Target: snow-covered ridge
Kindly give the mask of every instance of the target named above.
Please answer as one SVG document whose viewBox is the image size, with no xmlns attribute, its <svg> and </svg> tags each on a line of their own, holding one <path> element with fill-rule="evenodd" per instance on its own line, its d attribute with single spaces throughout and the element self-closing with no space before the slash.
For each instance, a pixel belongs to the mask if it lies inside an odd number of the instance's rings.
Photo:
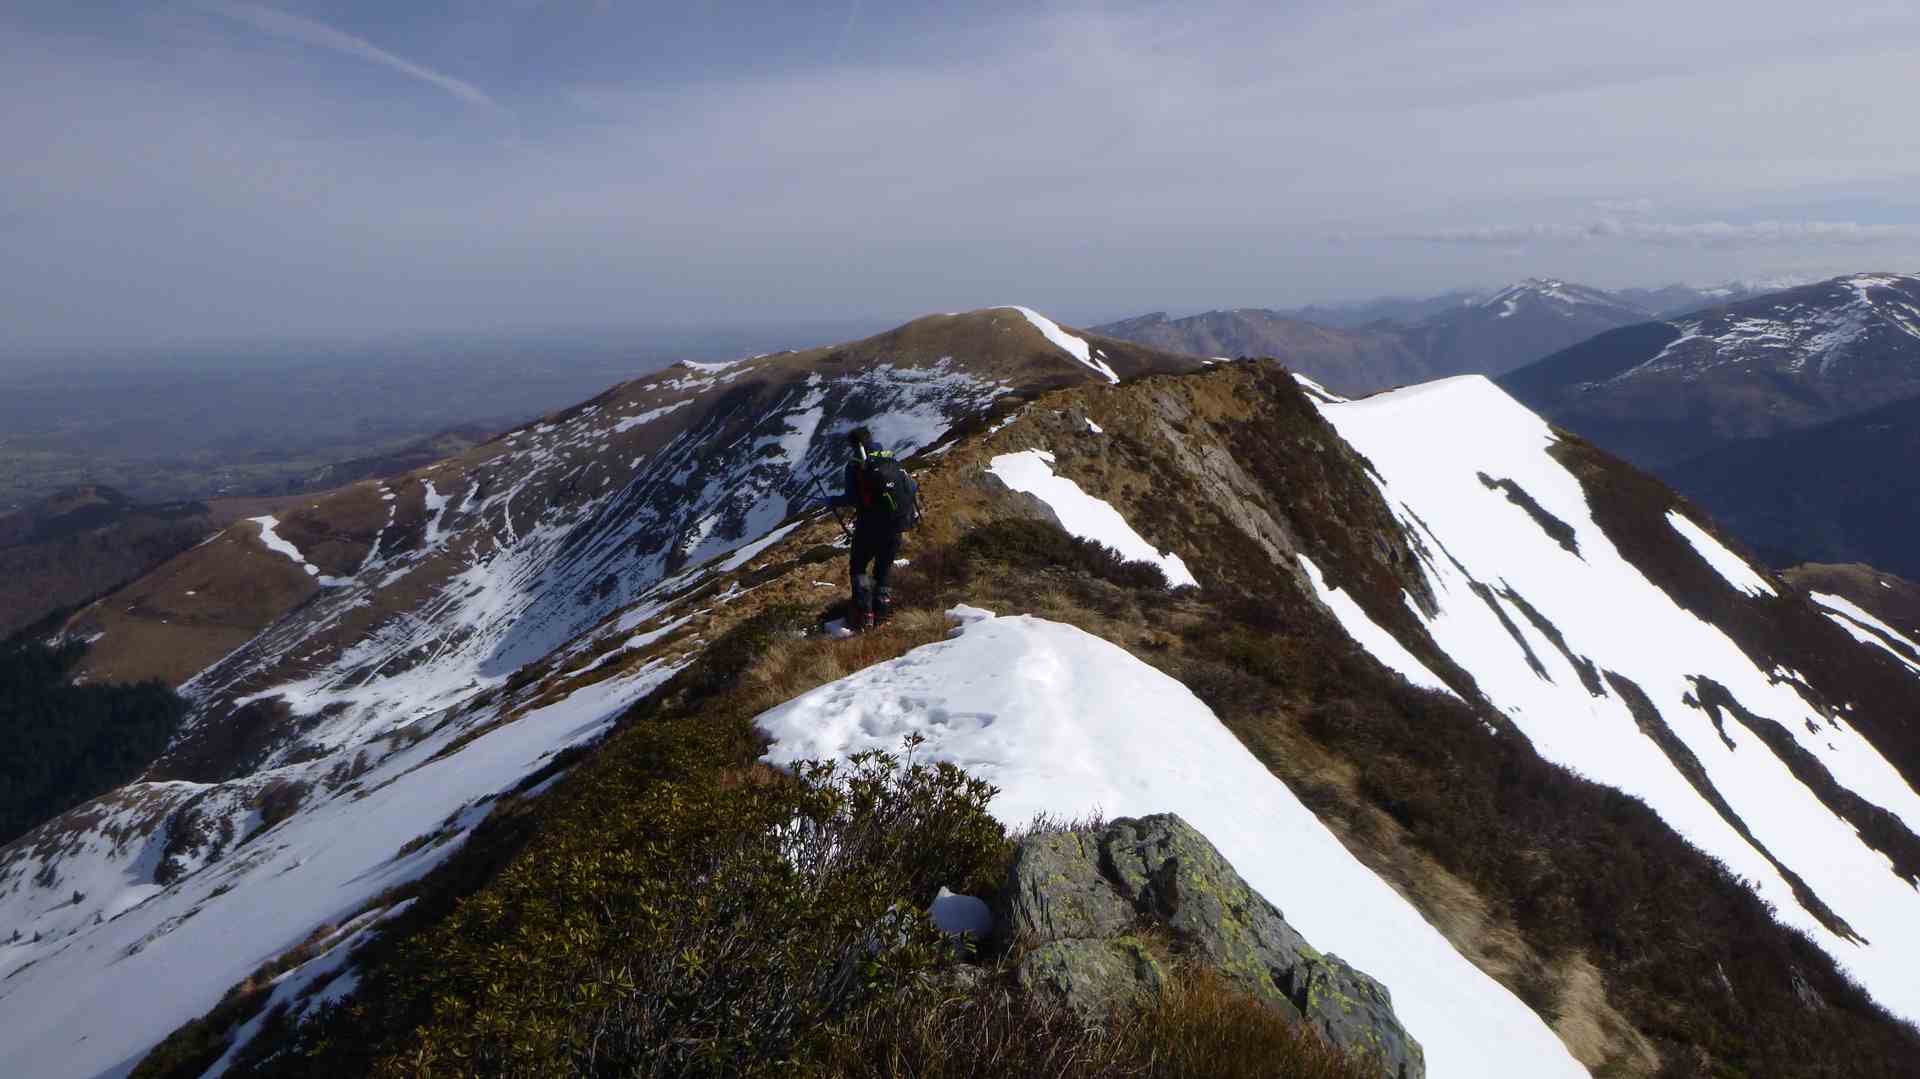
<svg viewBox="0 0 1920 1079">
<path fill-rule="evenodd" d="M 1398 893 L 1359 863 L 1299 800 L 1242 745 L 1186 687 L 1112 644 L 1069 626 L 1027 616 L 1001 617 L 966 607 L 953 637 L 821 687 L 759 717 L 758 724 L 774 741 L 766 759 L 780 766 L 812 757 L 844 758 L 867 749 L 897 751 L 910 733 L 927 739 L 915 752 L 921 759 L 958 763 L 1000 789 L 989 809 L 1005 823 L 1019 827 L 1040 812 L 1070 816 L 1096 809 L 1111 817 L 1175 811 L 1208 836 L 1252 886 L 1264 893 L 1311 942 L 1386 980 L 1402 1022 L 1423 1045 L 1431 1079 L 1536 1078 L 1586 1075 L 1546 1024 L 1513 995 L 1466 960 Z"/>
<path fill-rule="evenodd" d="M 1021 314 L 1049 340 L 1081 364 L 1102 375 L 1111 383 L 1118 383 L 1120 379 L 1113 369 L 1092 351 L 1090 345 L 1085 340 L 1066 333 L 1058 324 L 1029 308 L 1017 305 L 1008 305 L 1011 309 Z"/>
<path fill-rule="evenodd" d="M 366 566 L 295 619 L 274 627 L 191 685 L 202 700 L 245 687 L 237 700 L 282 700 L 298 716 L 329 715 L 305 737 L 331 747 L 364 740 L 484 692 L 619 611 L 638 603 L 659 608 L 648 596 L 682 569 L 712 560 L 772 532 L 808 494 L 812 480 L 830 479 L 840 465 L 834 439 L 858 422 L 905 456 L 934 441 L 959 417 L 984 409 L 1004 388 L 945 361 L 919 368 L 887 364 L 831 377 L 816 375 L 789 385 L 751 415 L 708 416 L 692 396 L 639 410 L 589 408 L 561 423 L 524 428 L 457 496 L 443 497 L 428 481 L 424 547 L 390 554 L 377 542 Z M 395 617 L 375 624 L 325 663 L 305 663 L 314 635 L 350 624 L 385 589 L 427 571 L 434 558 L 458 559 L 423 616 Z M 622 469 L 612 447 L 628 437 L 663 443 Z M 638 386 L 641 394 L 666 393 L 674 377 Z M 723 379 L 748 368 L 725 364 Z"/>
<path fill-rule="evenodd" d="M 1381 494 L 1423 546 L 1424 571 L 1441 608 L 1425 625 L 1434 640 L 1545 757 L 1643 800 L 1685 839 L 1755 883 L 1782 922 L 1806 933 L 1890 1009 L 1910 1019 L 1920 1017 L 1920 986 L 1911 975 L 1920 963 L 1920 893 L 1797 778 L 1764 740 L 1737 722 L 1718 730 L 1700 707 L 1701 678 L 1719 684 L 1749 712 L 1775 723 L 1841 785 L 1920 830 L 1920 795 L 1844 717 L 1826 715 L 1797 693 L 1794 680 L 1758 666 L 1726 633 L 1686 610 L 1625 558 L 1597 522 L 1579 480 L 1547 452 L 1557 438 L 1548 426 L 1481 377 L 1467 376 L 1318 408 L 1339 433 L 1374 465 Z M 1642 736 L 1629 693 L 1641 692 L 1671 737 L 1698 761 L 1708 783 L 1752 836 L 1752 843 L 1708 801 L 1652 739 Z M 1721 576 L 1755 603 L 1774 603 L 1770 585 L 1682 517 L 1672 527 Z M 1565 548 L 1501 493 L 1479 482 L 1482 471 L 1508 477 L 1547 513 L 1572 527 L 1578 554 Z M 1792 871 L 1866 943 L 1837 934 L 1799 903 L 1780 866 Z"/>
<path fill-rule="evenodd" d="M 31 883 L 39 865 L 0 867 L 0 918 L 36 918 L 62 946 L 13 980 L 50 999 L 27 1009 L 4 979 L 21 957 L 0 947 L 0 1059 L 23 1038 L 39 1062 L 86 1029 L 75 1018 L 40 1040 L 38 1023 L 65 1014 L 128 1014 L 156 1037 L 177 1021 L 109 986 L 120 926 L 142 919 L 144 949 L 191 960 L 127 968 L 140 979 L 179 975 L 222 992 L 233 970 L 196 952 L 224 944 L 205 932 L 216 916 L 260 919 L 236 939 L 247 956 L 354 911 L 362 883 L 379 883 L 452 845 L 395 854 L 415 834 L 462 835 L 551 750 L 594 735 L 632 693 L 686 656 L 634 671 L 635 655 L 682 630 L 690 610 L 751 592 L 741 582 L 675 606 L 714 577 L 778 559 L 809 481 L 837 470 L 836 438 L 859 421 L 905 452 L 941 439 L 955 417 L 979 415 L 1007 386 L 969 374 L 963 363 L 921 361 L 757 386 L 747 365 L 663 373 L 620 402 L 524 428 L 480 469 L 417 476 L 386 491 L 382 536 L 345 586 L 324 592 L 195 685 L 201 699 L 287 704 L 303 734 L 246 780 L 128 790 L 129 807 L 78 833 L 49 889 Z M 1437 643 L 1548 757 L 1644 796 L 1686 836 L 1757 880 L 1791 925 L 1806 924 L 1769 857 L 1800 873 L 1876 950 L 1813 934 L 1827 948 L 1858 959 L 1876 991 L 1916 956 L 1887 929 L 1915 914 L 1883 880 L 1894 874 L 1830 813 L 1802 818 L 1809 796 L 1739 724 L 1685 739 L 1757 837 L 1752 844 L 1718 818 L 1630 722 L 1613 675 L 1642 688 L 1673 729 L 1711 728 L 1697 704 L 1701 676 L 1727 686 L 1744 706 L 1780 723 L 1845 786 L 1913 822 L 1913 793 L 1849 725 L 1806 706 L 1787 667 L 1761 671 L 1723 636 L 1663 596 L 1604 539 L 1574 479 L 1545 453 L 1552 432 L 1479 380 L 1464 379 L 1353 402 L 1320 391 L 1321 412 L 1380 469 L 1381 490 L 1423 552 L 1440 613 L 1423 621 Z M 942 685 L 940 697 L 888 698 L 900 685 L 882 682 L 846 707 L 872 720 L 853 731 L 836 711 L 820 732 L 893 750 L 901 725 L 943 726 L 956 761 L 1021 764 L 995 755 L 1092 737 L 1095 712 L 1073 712 L 1059 733 L 985 706 L 987 686 Z M 279 780 L 314 786 L 296 816 L 165 887 L 152 882 L 164 819 L 191 803 L 245 837 L 261 823 L 255 795 Z M 1072 531 L 1112 544 L 1120 536 L 1190 584 L 1185 561 L 1142 538 L 1108 501 L 1057 473 L 1052 455 L 1036 449 L 993 458 L 989 471 L 1048 503 Z M 496 696 L 515 671 L 542 657 L 556 664 L 545 685 L 619 665 L 618 699 L 576 692 L 566 713 L 533 713 L 438 763 L 406 742 L 443 749 L 505 717 Z M 1317 596 L 1362 646 L 1417 684 L 1446 688 L 1419 658 L 1427 643 L 1398 640 L 1303 555 L 1300 568 Z M 1033 629 L 1010 673 L 1035 696 L 1084 695 L 1074 671 L 1110 667 L 1061 627 Z M 1200 765 L 1180 755 L 1141 766 L 1103 757 L 1059 787 L 1070 796 L 1101 783 L 1121 789 L 1107 813 L 1176 808 L 1147 798 Z M 1377 970 L 1401 997 L 1404 966 L 1451 972 L 1378 883 L 1336 878 L 1367 898 L 1344 916 L 1377 920 L 1405 950 Z M 1479 481 L 1481 471 L 1505 477 L 1580 534 L 1573 559 L 1523 510 Z M 1290 833 L 1303 809 L 1229 766 L 1231 789 Z M 390 819 L 351 815 L 346 803 L 363 753 L 366 778 L 406 802 Z M 376 608 L 388 586 L 421 595 L 330 653 L 319 638 Z M 1750 589 L 1679 522 L 1653 530 L 1692 549 L 1758 609 L 1788 604 Z M 1539 1020 L 1524 1015 L 1522 1044 L 1495 1058 L 1506 1074 L 1556 1074 L 1560 1056 L 1528 1057 Z M 1318 838 L 1238 836 L 1248 856 L 1320 859 Z M 667 400 L 675 382 L 752 404 L 716 417 L 702 400 Z M 326 977 L 341 953 L 327 952 L 286 979 L 289 998 Z M 1048 625 L 970 611 L 970 636 Z M 496 762 L 494 740 L 532 720 L 527 742 Z M 276 912 L 278 873 L 314 893 Z M 330 829 L 346 829 L 364 857 L 333 860 Z M 1481 988 L 1447 975 L 1458 1008 L 1481 1007 Z M 1220 726 L 1181 711 L 1173 738 Z M 1112 750 L 1136 755 L 1146 735 L 1130 728 Z M 1327 940 L 1357 962 L 1362 953 L 1334 925 Z M 1304 901 L 1283 888 L 1270 893 L 1292 916 Z M 187 997 L 181 1018 L 204 1011 L 204 997 Z M 60 907 L 69 888 L 85 890 L 88 902 Z M 1124 673 L 1145 694 L 1172 692 Z M 1439 1037 L 1483 1046 L 1472 1031 Z M 1135 432 L 1100 412 L 1117 437 Z M 452 782 L 450 794 L 410 785 Z M 1093 759 L 1106 747 L 1066 746 Z"/>
</svg>

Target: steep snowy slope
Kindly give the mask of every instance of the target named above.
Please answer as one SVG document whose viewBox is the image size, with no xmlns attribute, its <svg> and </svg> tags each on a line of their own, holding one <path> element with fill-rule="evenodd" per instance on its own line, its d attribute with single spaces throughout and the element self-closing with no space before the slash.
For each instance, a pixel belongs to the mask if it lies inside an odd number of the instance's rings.
<svg viewBox="0 0 1920 1079">
<path fill-rule="evenodd" d="M 1821 694 L 1784 655 L 1769 663 L 1660 585 L 1618 545 L 1550 428 L 1483 378 L 1468 376 L 1355 401 L 1321 404 L 1324 415 L 1375 467 L 1381 492 L 1417 540 L 1439 609 L 1419 619 L 1442 651 L 1472 675 L 1473 683 L 1549 759 L 1644 800 L 1688 840 L 1755 883 L 1783 921 L 1811 936 L 1887 1005 L 1909 1018 L 1920 1018 L 1920 939 L 1910 929 L 1920 918 L 1920 872 L 1912 830 L 1920 825 L 1920 800 L 1911 781 L 1862 735 L 1861 721 L 1902 725 L 1898 701 Z M 1724 607 L 1806 603 L 1743 561 L 1677 507 L 1665 513 L 1665 524 L 1724 592 L 1713 601 Z M 1876 849 L 1862 833 L 1876 808 L 1898 821 L 1900 842 Z M 1857 796 L 1865 805 L 1830 795 L 1832 783 Z"/>
<path fill-rule="evenodd" d="M 0 1048 L 11 1076 L 124 1076 L 166 1032 L 215 1005 L 227 988 L 324 927 L 393 911 L 382 895 L 434 869 L 497 804 L 566 749 L 602 735 L 616 716 L 674 672 L 671 665 L 652 665 L 510 717 L 504 707 L 431 717 L 423 738 L 409 744 L 377 746 L 216 786 L 181 783 L 135 784 L 92 805 L 68 827 L 86 830 L 9 852 L 4 920 L 24 933 L 16 944 L 1 943 Z M 351 975 L 329 988 L 336 996 L 350 990 Z M 190 833 L 209 840 L 198 850 L 185 841 Z"/>
<path fill-rule="evenodd" d="M 1358 862 L 1286 787 L 1240 743 L 1186 687 L 1106 641 L 1058 623 L 961 607 L 953 613 L 966 622 L 952 638 L 830 683 L 760 717 L 759 724 L 774 740 L 767 759 L 778 764 L 896 749 L 909 734 L 927 740 L 915 751 L 930 760 L 958 763 L 1000 788 L 991 809 L 1011 827 L 1044 813 L 1075 815 L 1096 810 L 1113 817 L 1175 811 L 1208 835 L 1254 887 L 1273 899 L 1309 940 L 1363 969 L 1387 972 L 1396 1012 L 1424 1048 L 1430 1079 L 1533 1078 L 1586 1074 L 1548 1027 L 1511 993 L 1473 966 L 1394 889 Z"/>
</svg>

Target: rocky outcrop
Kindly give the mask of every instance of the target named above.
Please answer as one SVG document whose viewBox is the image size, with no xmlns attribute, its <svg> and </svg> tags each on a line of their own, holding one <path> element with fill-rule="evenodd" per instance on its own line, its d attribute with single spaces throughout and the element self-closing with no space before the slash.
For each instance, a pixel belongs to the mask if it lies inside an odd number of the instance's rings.
<svg viewBox="0 0 1920 1079">
<path fill-rule="evenodd" d="M 1017 974 L 1029 991 L 1051 992 L 1089 1019 L 1103 1016 L 1118 1003 L 1158 993 L 1168 981 L 1163 954 L 1211 966 L 1251 994 L 1320 1031 L 1331 1043 L 1376 1059 L 1392 1079 L 1417 1079 L 1425 1074 L 1422 1049 L 1395 1017 L 1387 987 L 1332 955 L 1316 951 L 1263 896 L 1254 891 L 1205 836 L 1174 814 L 1115 820 L 1100 830 L 1037 834 L 1022 840 L 999 900 L 1001 933 L 1026 947 Z"/>
</svg>

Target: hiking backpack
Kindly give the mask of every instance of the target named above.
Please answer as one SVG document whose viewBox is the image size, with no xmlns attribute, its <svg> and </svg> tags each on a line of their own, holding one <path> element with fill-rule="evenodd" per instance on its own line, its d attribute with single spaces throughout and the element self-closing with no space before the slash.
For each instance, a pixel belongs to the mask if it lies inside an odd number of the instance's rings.
<svg viewBox="0 0 1920 1079">
<path fill-rule="evenodd" d="M 886 507 L 890 513 L 894 527 L 900 531 L 909 531 L 917 526 L 922 517 L 917 482 L 888 451 L 878 451 L 869 455 L 865 466 L 869 504 Z"/>
</svg>

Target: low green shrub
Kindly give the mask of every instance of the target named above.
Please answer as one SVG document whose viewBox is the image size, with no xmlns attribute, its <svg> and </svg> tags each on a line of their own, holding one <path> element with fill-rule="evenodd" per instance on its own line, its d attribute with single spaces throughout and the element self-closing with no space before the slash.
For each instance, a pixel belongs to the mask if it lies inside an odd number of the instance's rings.
<svg viewBox="0 0 1920 1079">
<path fill-rule="evenodd" d="M 436 907 L 407 934 L 376 940 L 357 958 L 362 990 L 239 1063 L 234 1075 L 733 1075 L 775 1071 L 831 1020 L 953 961 L 951 949 L 922 913 L 940 886 L 978 890 L 1003 875 L 1009 848 L 1004 830 L 985 810 L 993 789 L 954 767 L 880 754 L 780 773 L 753 763 L 762 746 L 750 725 L 782 663 L 805 665 L 807 649 L 832 649 L 838 642 L 800 643 L 793 633 L 813 612 L 775 606 L 730 629 L 691 666 L 624 717 L 613 738 L 527 811 L 516 853 L 489 861 L 485 882 L 457 897 L 439 893 L 470 877 L 455 863 L 425 881 L 419 908 Z"/>
<path fill-rule="evenodd" d="M 411 965 L 434 1001 L 432 1018 L 407 1050 L 377 1062 L 376 1075 L 519 1074 L 553 1070 L 596 1075 L 732 1075 L 774 1070 L 825 1021 L 948 960 L 948 948 L 921 911 L 939 886 L 990 877 L 1004 861 L 1005 835 L 984 809 L 993 789 L 946 763 L 930 767 L 871 752 L 845 765 L 805 764 L 790 776 L 727 777 L 716 772 L 650 785 L 616 799 L 590 798 L 593 826 L 553 831 L 537 857 L 516 864 L 416 948 Z"/>
</svg>

